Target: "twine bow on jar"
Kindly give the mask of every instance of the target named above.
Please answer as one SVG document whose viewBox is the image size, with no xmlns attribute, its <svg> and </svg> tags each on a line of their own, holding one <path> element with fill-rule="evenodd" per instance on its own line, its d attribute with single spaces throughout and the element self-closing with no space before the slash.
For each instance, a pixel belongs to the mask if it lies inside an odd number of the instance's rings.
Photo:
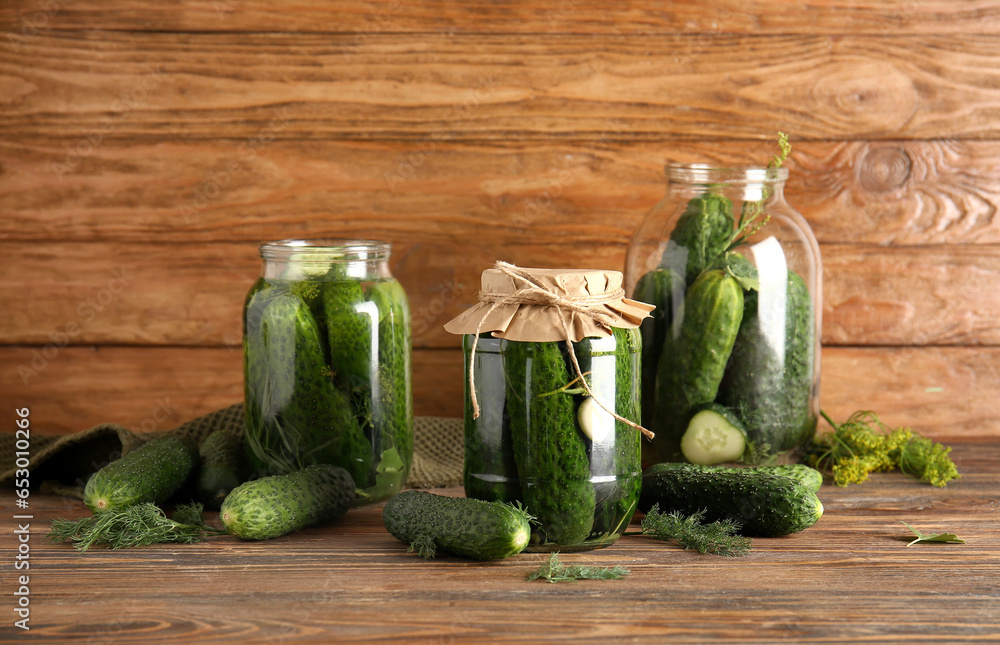
<svg viewBox="0 0 1000 645">
<path fill-rule="evenodd" d="M 618 420 L 652 438 L 653 433 L 616 413 L 595 396 L 582 371 L 572 344 L 588 337 L 608 337 L 614 328 L 635 329 L 655 306 L 625 298 L 621 273 L 616 271 L 582 270 L 525 269 L 498 260 L 493 268 L 484 271 L 477 304 L 445 325 L 447 331 L 458 334 L 473 334 L 468 371 L 473 418 L 478 418 L 480 410 L 474 384 L 474 357 L 480 334 L 489 331 L 496 337 L 514 341 L 531 342 L 566 342 L 573 367 L 584 390 L 599 406 Z"/>
</svg>

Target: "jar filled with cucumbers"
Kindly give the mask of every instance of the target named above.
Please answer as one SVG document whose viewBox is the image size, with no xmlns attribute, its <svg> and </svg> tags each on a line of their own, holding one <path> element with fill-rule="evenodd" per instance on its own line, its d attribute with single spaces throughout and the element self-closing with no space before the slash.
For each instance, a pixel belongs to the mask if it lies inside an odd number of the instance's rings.
<svg viewBox="0 0 1000 645">
<path fill-rule="evenodd" d="M 626 288 L 631 297 L 656 305 L 652 317 L 643 322 L 642 422 L 657 436 L 643 445 L 643 465 L 672 461 L 687 461 L 704 465 L 740 461 L 755 463 L 790 461 L 815 434 L 819 410 L 821 306 L 821 260 L 818 244 L 806 220 L 785 201 L 783 190 L 789 171 L 780 166 L 789 149 L 782 138 L 782 154 L 767 167 L 721 168 L 697 164 L 671 164 L 666 167 L 667 194 L 642 221 L 629 243 L 626 260 Z"/>
<path fill-rule="evenodd" d="M 406 293 L 389 270 L 390 243 L 367 240 L 283 240 L 260 244 L 263 271 L 246 296 L 243 320 L 245 407 L 245 444 L 257 476 L 287 474 L 313 464 L 328 464 L 342 467 L 351 475 L 356 487 L 355 505 L 388 499 L 403 487 L 410 467 L 413 450 L 410 314 Z"/>
<path fill-rule="evenodd" d="M 464 488 L 467 497 L 520 504 L 534 519 L 527 552 L 587 550 L 611 545 L 627 527 L 637 506 L 641 477 L 642 428 L 639 424 L 641 349 L 639 323 L 652 308 L 625 298 L 620 271 L 525 269 L 501 263 L 484 272 L 479 304 L 446 325 L 448 332 L 462 333 L 466 371 Z"/>
</svg>

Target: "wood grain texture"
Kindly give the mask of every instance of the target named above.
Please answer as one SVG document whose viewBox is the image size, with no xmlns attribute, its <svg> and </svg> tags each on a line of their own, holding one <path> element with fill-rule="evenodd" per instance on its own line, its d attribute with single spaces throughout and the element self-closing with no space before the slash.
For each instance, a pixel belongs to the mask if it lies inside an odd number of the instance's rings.
<svg viewBox="0 0 1000 645">
<path fill-rule="evenodd" d="M 716 35 L 709 38 L 671 34 L 643 37 L 609 35 L 585 36 L 456 35 L 438 39 L 422 36 L 384 35 L 354 54 L 346 35 L 73 31 L 40 33 L 16 49 L 0 50 L 1 117 L 18 138 L 44 136 L 120 138 L 147 137 L 163 141 L 213 137 L 334 138 L 370 140 L 479 140 L 599 138 L 612 126 L 620 139 L 674 140 L 704 137 L 758 139 L 779 129 L 805 139 L 996 138 L 1000 121 L 1000 70 L 993 36 L 773 36 Z"/>
<path fill-rule="evenodd" d="M 810 2 L 545 0 L 440 2 L 219 0 L 214 2 L 122 0 L 112 10 L 95 0 L 13 0 L 0 4 L 0 368 L 5 380 L 0 403 L 32 402 L 52 433 L 70 431 L 113 416 L 133 425 L 174 422 L 163 410 L 192 417 L 238 400 L 241 299 L 258 270 L 257 242 L 288 237 L 378 237 L 394 242 L 393 269 L 409 293 L 413 313 L 418 414 L 459 415 L 461 387 L 456 341 L 440 325 L 473 302 L 481 270 L 499 258 L 524 265 L 620 268 L 631 232 L 665 191 L 662 168 L 668 160 L 742 165 L 769 159 L 776 129 L 791 133 L 794 146 L 786 195 L 813 227 L 824 253 L 824 406 L 841 416 L 866 406 L 943 435 L 1000 434 L 992 404 L 1000 385 L 995 366 L 1000 308 L 1000 184 L 996 141 L 1000 133 L 1000 1 L 815 0 Z"/>
<path fill-rule="evenodd" d="M 0 301 L 18 304 L 5 310 L 0 342 L 11 344 L 52 345 L 155 345 L 241 347 L 243 298 L 261 269 L 255 243 L 162 244 L 5 242 L 2 247 L 7 262 L 0 264 Z M 824 343 L 834 345 L 1000 345 L 1000 290 L 1000 247 L 993 245 L 902 247 L 838 244 L 821 246 L 824 263 Z M 457 348 L 461 340 L 443 330 L 443 324 L 475 303 L 482 271 L 500 259 L 528 266 L 624 269 L 625 242 L 600 244 L 572 235 L 539 234 L 539 243 L 501 244 L 494 239 L 460 244 L 461 235 L 452 229 L 455 241 L 434 240 L 397 244 L 391 266 L 408 293 L 413 321 L 413 346 L 420 348 Z M 333 222 L 323 222 L 324 232 L 369 237 L 363 228 L 335 231 Z M 577 228 L 583 237 L 602 227 L 602 219 L 590 227 L 582 221 Z M 280 239 L 288 233 L 275 229 L 271 237 Z M 466 239 L 477 238 L 470 228 Z"/>
<path fill-rule="evenodd" d="M 73 432 L 108 421 L 147 431 L 168 429 L 190 419 L 242 400 L 242 360 L 239 348 L 71 347 L 49 351 L 32 347 L 0 346 L 0 410 L 28 406 L 32 411 L 33 426 L 40 435 Z M 821 406 L 838 422 L 859 409 L 875 409 L 890 426 L 905 425 L 931 436 L 949 439 L 958 437 L 1000 435 L 1000 413 L 996 405 L 996 392 L 1000 390 L 1000 349 L 959 347 L 897 348 L 824 348 L 822 353 Z M 461 350 L 416 350 L 413 359 L 414 408 L 416 415 L 462 417 L 464 373 Z"/>
<path fill-rule="evenodd" d="M 615 140 L 587 141 L 457 143 L 445 142 L 272 141 L 254 149 L 239 139 L 150 143 L 146 140 L 104 140 L 91 146 L 85 137 L 0 141 L 0 241 L 49 242 L 56 232 L 63 241 L 170 242 L 257 242 L 268 239 L 311 235 L 384 236 L 396 242 L 463 246 L 516 245 L 540 238 L 589 245 L 626 244 L 641 219 L 666 193 L 665 163 L 764 164 L 777 149 L 773 141 L 624 142 Z M 805 216 L 821 243 L 864 243 L 888 245 L 1000 244 L 1000 185 L 995 172 L 1000 156 L 993 141 L 805 141 L 794 139 L 786 197 Z"/>
<path fill-rule="evenodd" d="M 138 1 L 118 2 L 112 12 L 102 2 L 83 0 L 47 3 L 36 0 L 11 0 L 0 7 L 0 30 L 12 32 L 13 42 L 48 30 L 208 31 L 313 32 L 350 34 L 359 48 L 382 35 L 395 33 L 508 34 L 596 33 L 630 35 L 661 35 L 680 32 L 709 35 L 724 33 L 770 34 L 811 33 L 890 35 L 902 33 L 994 34 L 1000 26 L 1000 5 L 994 0 L 971 0 L 957 5 L 946 0 L 911 2 L 900 0 L 867 0 L 848 3 L 819 0 L 790 4 L 776 0 L 757 2 L 723 0 L 707 3 L 689 0 L 672 2 L 666 6 L 653 0 L 623 2 L 582 0 L 537 0 L 533 2 L 470 0 L 459 3 L 350 0 L 332 4 L 314 0 L 298 0 L 277 6 L 266 0 L 222 0 L 216 3 L 180 0 L 167 6 Z"/>
<path fill-rule="evenodd" d="M 676 643 L 991 642 L 1000 638 L 996 573 L 1000 564 L 998 446 L 995 440 L 955 442 L 953 455 L 964 477 L 939 490 L 897 473 L 879 473 L 869 483 L 842 489 L 826 484 L 819 493 L 826 512 L 814 527 L 784 538 L 754 539 L 750 555 L 739 559 L 705 555 L 641 537 L 625 537 L 609 548 L 559 556 L 564 563 L 626 567 L 632 572 L 623 580 L 553 584 L 525 579 L 546 560 L 544 554 L 521 554 L 496 563 L 477 563 L 445 555 L 424 562 L 383 530 L 379 505 L 353 509 L 331 525 L 311 528 L 264 543 L 248 543 L 223 535 L 195 545 L 157 545 L 136 550 L 75 552 L 70 546 L 50 544 L 42 538 L 51 518 L 87 515 L 80 501 L 36 494 L 31 497 L 31 642 L 58 643 L 84 638 L 119 643 L 244 642 L 431 643 Z M 954 531 L 967 543 L 906 545 L 909 533 L 902 520 L 925 532 Z M 16 514 L 10 494 L 0 501 L 4 515 Z M 5 549 L 14 550 L 14 534 L 8 530 L 0 538 Z M 461 495 L 460 489 L 437 489 L 440 494 Z"/>
</svg>

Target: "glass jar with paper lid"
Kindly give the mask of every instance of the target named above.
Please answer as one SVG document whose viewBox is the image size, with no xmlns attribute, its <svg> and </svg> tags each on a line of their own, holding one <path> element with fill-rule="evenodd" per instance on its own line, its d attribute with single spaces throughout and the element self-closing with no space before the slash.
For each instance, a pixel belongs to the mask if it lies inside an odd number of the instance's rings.
<svg viewBox="0 0 1000 645">
<path fill-rule="evenodd" d="M 786 202 L 783 190 L 789 171 L 782 167 L 721 168 L 698 164 L 671 164 L 666 167 L 667 194 L 645 217 L 630 240 L 626 260 L 626 289 L 632 297 L 657 306 L 651 318 L 643 323 L 642 421 L 657 436 L 643 447 L 644 466 L 668 460 L 710 464 L 737 461 L 789 461 L 815 434 L 819 410 L 819 395 L 822 269 L 818 244 L 806 220 Z"/>
<path fill-rule="evenodd" d="M 262 272 L 245 297 L 243 325 L 246 448 L 257 475 L 283 474 L 318 462 L 340 466 L 349 472 L 356 485 L 356 505 L 386 499 L 400 490 L 406 480 L 413 453 L 410 310 L 405 292 L 389 270 L 390 243 L 371 240 L 281 240 L 261 244 Z"/>
<path fill-rule="evenodd" d="M 621 272 L 597 270 L 526 269 L 500 262 L 483 273 L 480 302 L 447 324 L 446 331 L 464 335 L 465 379 L 465 456 L 464 483 L 466 496 L 485 500 L 521 503 L 536 519 L 527 551 L 567 551 L 592 549 L 612 544 L 628 525 L 636 508 L 641 480 L 641 427 L 639 423 L 639 381 L 641 369 L 641 340 L 637 326 L 653 307 L 624 298 Z"/>
</svg>

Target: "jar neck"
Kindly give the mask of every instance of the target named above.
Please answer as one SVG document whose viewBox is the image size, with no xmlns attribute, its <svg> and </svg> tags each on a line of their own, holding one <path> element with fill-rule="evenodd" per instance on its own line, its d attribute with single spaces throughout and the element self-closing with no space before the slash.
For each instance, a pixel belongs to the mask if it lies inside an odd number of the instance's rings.
<svg viewBox="0 0 1000 645">
<path fill-rule="evenodd" d="M 391 243 L 375 240 L 335 239 L 290 239 L 261 243 L 258 250 L 263 261 L 263 277 L 270 279 L 279 279 L 291 276 L 303 276 L 316 279 L 338 279 L 377 280 L 391 277 L 388 265 L 391 248 Z"/>
<path fill-rule="evenodd" d="M 788 168 L 752 167 L 715 167 L 704 164 L 686 164 L 672 163 L 664 167 L 669 189 L 692 193 L 717 192 L 733 194 L 744 201 L 756 201 L 782 197 L 784 184 L 788 176 Z"/>
</svg>

